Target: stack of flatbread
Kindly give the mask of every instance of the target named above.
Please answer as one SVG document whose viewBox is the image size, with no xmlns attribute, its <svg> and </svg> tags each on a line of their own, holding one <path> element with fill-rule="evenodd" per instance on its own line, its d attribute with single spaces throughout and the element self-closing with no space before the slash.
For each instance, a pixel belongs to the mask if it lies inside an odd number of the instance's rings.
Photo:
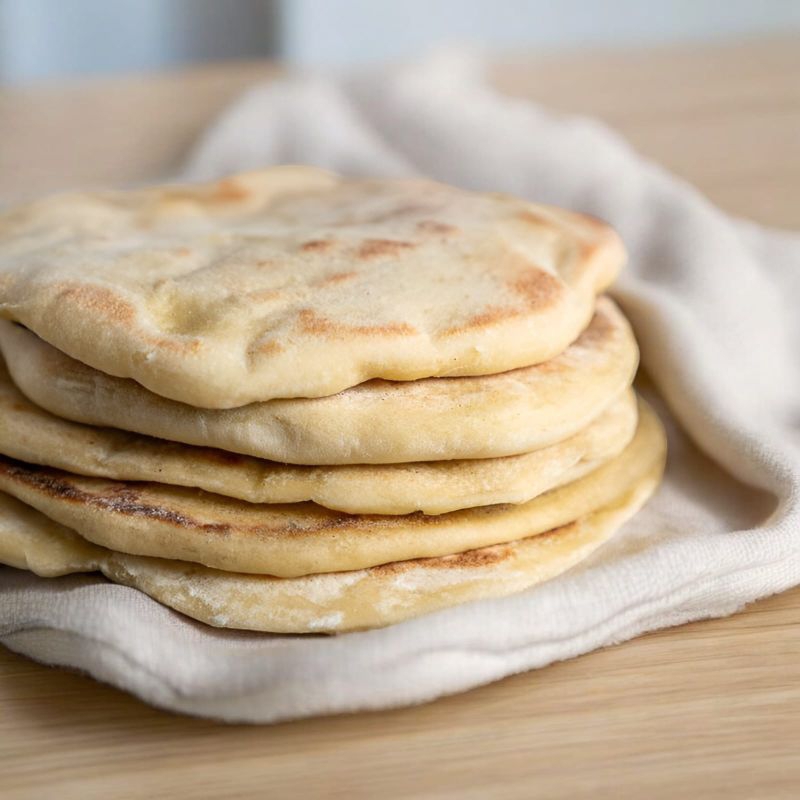
<svg viewBox="0 0 800 800">
<path fill-rule="evenodd" d="M 333 632 L 385 625 L 460 602 L 517 592 L 556 575 L 586 558 L 644 503 L 660 480 L 666 441 L 658 419 L 631 389 L 639 355 L 633 333 L 619 309 L 603 294 L 624 262 L 624 249 L 613 230 L 593 218 L 500 195 L 473 193 L 422 180 L 346 180 L 317 169 L 286 166 L 203 185 L 57 196 L 11 210 L 0 218 L 0 340 L 5 366 L 0 379 L 0 562 L 50 577 L 99 570 L 111 581 L 135 587 L 180 612 L 215 626 L 288 633 Z"/>
</svg>

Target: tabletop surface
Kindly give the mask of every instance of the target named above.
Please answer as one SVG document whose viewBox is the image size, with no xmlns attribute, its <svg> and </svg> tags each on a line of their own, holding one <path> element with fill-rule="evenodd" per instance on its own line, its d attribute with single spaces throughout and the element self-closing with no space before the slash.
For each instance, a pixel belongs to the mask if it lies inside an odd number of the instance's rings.
<svg viewBox="0 0 800 800">
<path fill-rule="evenodd" d="M 800 589 L 756 603 L 736 616 L 662 631 L 570 661 L 416 708 L 287 723 L 269 727 L 227 726 L 163 713 L 85 677 L 40 666 L 0 649 L 0 797 L 204 798 L 209 797 L 440 797 L 444 798 L 573 797 L 796 797 L 800 771 L 797 743 L 800 732 Z M 787 38 L 760 42 L 514 58 L 495 65 L 494 80 L 501 90 L 564 110 L 596 115 L 619 129 L 637 149 L 699 186 L 713 201 L 733 213 L 776 226 L 800 229 L 800 40 Z M 124 183 L 159 175 L 175 167 L 199 131 L 237 92 L 276 71 L 260 63 L 197 69 L 183 74 L 97 81 L 65 86 L 0 90 L 0 200 L 80 184 Z"/>
</svg>

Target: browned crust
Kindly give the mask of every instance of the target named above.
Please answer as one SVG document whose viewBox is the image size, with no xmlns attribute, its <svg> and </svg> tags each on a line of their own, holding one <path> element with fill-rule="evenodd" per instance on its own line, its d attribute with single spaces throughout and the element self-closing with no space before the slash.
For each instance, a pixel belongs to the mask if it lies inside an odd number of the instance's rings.
<svg viewBox="0 0 800 800">
<path fill-rule="evenodd" d="M 469 330 L 479 329 L 489 327 L 496 324 L 501 321 L 513 318 L 521 315 L 522 311 L 511 306 L 490 305 L 482 312 L 471 316 L 461 323 L 447 328 L 440 332 L 439 336 L 450 336 L 459 334 Z"/>
<path fill-rule="evenodd" d="M 226 178 L 217 182 L 215 189 L 211 195 L 212 200 L 219 202 L 237 202 L 246 200 L 251 197 L 251 192 L 246 186 L 232 178 Z"/>
<path fill-rule="evenodd" d="M 494 545 L 494 546 L 467 551 L 452 555 L 413 559 L 388 563 L 370 568 L 370 572 L 388 575 L 395 575 L 421 568 L 454 569 L 464 569 L 488 567 L 496 564 L 508 558 L 512 553 L 512 548 L 507 545 Z"/>
<path fill-rule="evenodd" d="M 159 201 L 166 204 L 183 202 L 202 203 L 211 205 L 222 204 L 235 204 L 243 202 L 252 197 L 252 191 L 243 183 L 233 177 L 222 179 L 212 184 L 195 188 L 171 187 L 160 191 Z"/>
<path fill-rule="evenodd" d="M 303 252 L 316 253 L 321 253 L 326 252 L 335 247 L 336 243 L 333 239 L 318 239 L 316 240 L 310 240 L 301 244 L 299 249 Z"/>
<path fill-rule="evenodd" d="M 136 311 L 133 305 L 124 300 L 114 291 L 105 287 L 89 284 L 75 284 L 64 286 L 58 294 L 58 301 L 73 304 L 85 311 L 93 312 L 115 322 L 127 324 L 132 322 L 136 317 Z"/>
<path fill-rule="evenodd" d="M 259 343 L 250 348 L 249 354 L 274 355 L 281 352 L 285 349 L 281 343 L 275 340 L 269 340 Z"/>
<path fill-rule="evenodd" d="M 472 315 L 462 322 L 444 329 L 438 334 L 444 337 L 456 335 L 468 331 L 488 328 L 504 321 L 522 316 L 532 310 L 539 310 L 555 306 L 566 290 L 559 280 L 543 269 L 530 266 L 520 272 L 520 276 L 508 285 L 524 302 L 524 306 L 502 305 L 489 305 L 482 312 Z"/>
<path fill-rule="evenodd" d="M 344 271 L 342 272 L 337 272 L 326 276 L 315 282 L 315 286 L 327 286 L 342 283 L 353 279 L 357 277 L 358 273 L 354 271 Z"/>
<path fill-rule="evenodd" d="M 394 518 L 386 518 L 375 515 L 348 515 L 308 504 L 317 514 L 310 513 L 308 523 L 302 528 L 284 525 L 249 524 L 237 521 L 233 523 L 210 523 L 201 521 L 185 513 L 173 509 L 162 503 L 148 502 L 142 498 L 150 484 L 104 481 L 104 488 L 91 491 L 81 489 L 68 473 L 59 470 L 27 464 L 5 457 L 0 457 L 0 475 L 5 475 L 12 483 L 30 487 L 39 494 L 79 506 L 93 507 L 112 514 L 135 517 L 143 517 L 186 530 L 196 530 L 208 533 L 227 535 L 235 531 L 244 534 L 280 534 L 287 537 L 311 535 L 322 531 L 346 528 L 354 529 L 385 521 L 391 523 Z M 421 521 L 427 519 L 423 514 L 415 514 Z M 185 490 L 203 495 L 202 490 Z"/>
<path fill-rule="evenodd" d="M 165 507 L 141 502 L 139 494 L 128 485 L 120 484 L 104 494 L 86 492 L 78 488 L 58 471 L 26 465 L 5 458 L 0 461 L 0 472 L 6 475 L 14 482 L 31 487 L 40 493 L 60 500 L 80 505 L 88 505 L 122 515 L 145 517 L 158 520 L 176 527 L 194 528 L 213 533 L 228 533 L 231 529 L 230 525 L 219 523 L 203 523 Z"/>
<path fill-rule="evenodd" d="M 357 258 L 364 260 L 368 260 L 394 256 L 402 252 L 416 247 L 415 243 L 405 241 L 384 239 L 365 239 L 358 247 L 355 254 Z"/>
<path fill-rule="evenodd" d="M 512 289 L 525 300 L 528 309 L 537 310 L 552 306 L 563 296 L 565 289 L 564 284 L 547 271 L 537 267 L 530 267 L 521 271 L 516 279 L 510 284 Z"/>
<path fill-rule="evenodd" d="M 388 323 L 381 325 L 347 325 L 318 315 L 311 309 L 301 309 L 298 314 L 300 328 L 304 332 L 324 336 L 335 336 L 345 334 L 354 334 L 368 336 L 380 335 L 385 336 L 405 336 L 417 334 L 417 330 L 406 323 Z"/>
<path fill-rule="evenodd" d="M 145 517 L 179 528 L 226 534 L 236 531 L 243 533 L 279 533 L 283 536 L 293 537 L 316 534 L 322 531 L 346 528 L 351 530 L 390 527 L 413 520 L 415 525 L 435 526 L 446 523 L 451 516 L 447 514 L 431 516 L 418 512 L 402 517 L 371 514 L 355 515 L 327 509 L 310 503 L 305 505 L 308 515 L 302 526 L 255 524 L 236 519 L 230 523 L 205 523 L 183 512 L 175 510 L 165 503 L 145 500 L 150 484 L 143 483 L 101 480 L 101 488 L 89 489 L 81 488 L 75 476 L 57 469 L 28 464 L 0 455 L 0 474 L 15 484 L 29 487 L 42 496 L 47 496 L 63 502 L 97 508 L 112 514 Z M 506 503 L 472 509 L 473 513 L 488 516 L 506 513 L 509 507 Z M 185 489 L 185 493 L 211 497 L 201 490 Z M 227 501 L 235 506 L 237 501 Z"/>
<path fill-rule="evenodd" d="M 395 575 L 410 571 L 421 567 L 429 569 L 478 569 L 493 566 L 513 556 L 514 550 L 514 543 L 504 543 L 467 551 L 450 555 L 413 559 L 374 566 L 368 569 L 372 574 Z M 551 541 L 570 532 L 578 526 L 579 520 L 536 535 L 537 540 L 545 542 Z"/>
<path fill-rule="evenodd" d="M 112 290 L 106 287 L 90 284 L 67 284 L 62 286 L 57 295 L 57 304 L 72 305 L 78 309 L 79 314 L 91 313 L 102 317 L 119 328 L 130 330 L 136 328 L 140 337 L 155 347 L 179 353 L 195 353 L 203 347 L 203 341 L 197 337 L 179 339 L 174 337 L 149 335 L 137 325 L 137 312 L 133 305 L 129 303 Z"/>
</svg>

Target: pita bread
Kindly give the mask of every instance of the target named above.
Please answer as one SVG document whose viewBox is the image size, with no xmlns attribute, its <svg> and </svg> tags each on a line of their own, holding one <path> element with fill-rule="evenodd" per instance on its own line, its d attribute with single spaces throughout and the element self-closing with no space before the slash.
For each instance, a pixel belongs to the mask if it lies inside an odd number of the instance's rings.
<svg viewBox="0 0 800 800">
<path fill-rule="evenodd" d="M 327 572 L 350 571 L 389 562 L 450 554 L 510 541 L 567 524 L 602 507 L 664 460 L 666 445 L 663 430 L 655 414 L 642 403 L 636 435 L 623 453 L 579 480 L 553 490 L 523 504 L 486 506 L 433 516 L 418 514 L 399 516 L 351 516 L 310 503 L 287 505 L 257 505 L 185 488 L 154 484 L 102 480 L 30 465 L 0 457 L 0 488 L 97 544 L 122 552 L 196 562 L 222 570 L 290 577 Z"/>
<path fill-rule="evenodd" d="M 111 377 L 69 358 L 22 327 L 0 320 L 0 344 L 14 382 L 31 401 L 59 416 L 90 425 L 120 428 L 169 440 L 209 447 L 287 463 L 318 465 L 384 463 L 491 458 L 529 452 L 562 441 L 582 430 L 630 386 L 637 366 L 638 352 L 631 328 L 617 307 L 608 298 L 600 298 L 591 326 L 565 352 L 544 364 L 480 378 L 436 378 L 411 382 L 372 381 L 327 398 L 278 400 L 227 410 L 201 410 L 159 397 L 130 380 Z"/>
<path fill-rule="evenodd" d="M 20 207 L 0 215 L 0 315 L 21 323 L 65 353 L 108 374 L 134 380 L 159 395 L 199 407 L 228 408 L 280 397 L 318 397 L 332 394 L 372 378 L 408 381 L 425 377 L 491 374 L 545 361 L 560 353 L 590 321 L 595 295 L 611 284 L 625 257 L 620 239 L 608 226 L 587 216 L 531 204 L 503 195 L 468 192 L 423 180 L 346 180 L 312 167 L 267 169 L 205 185 L 63 195 Z"/>
<path fill-rule="evenodd" d="M 137 588 L 168 606 L 191 617 L 214 626 L 280 633 L 330 633 L 383 626 L 468 601 L 508 595 L 528 588 L 558 575 L 587 557 L 631 517 L 653 492 L 660 478 L 660 466 L 655 465 L 632 485 L 625 487 L 609 505 L 560 528 L 531 537 L 455 555 L 394 563 L 362 570 L 285 579 L 219 571 L 184 562 L 128 555 L 92 545 L 65 527 L 0 492 L 0 562 L 50 577 L 77 572 L 101 571 L 112 581 Z"/>
<path fill-rule="evenodd" d="M 634 434 L 637 417 L 636 398 L 630 389 L 585 429 L 565 441 L 528 454 L 495 459 L 428 462 L 393 465 L 365 465 L 318 467 L 286 465 L 212 449 L 180 444 L 106 428 L 97 428 L 59 418 L 29 402 L 15 387 L 0 360 L 0 453 L 15 459 L 84 475 L 127 481 L 148 481 L 192 487 L 254 503 L 291 503 L 308 501 L 349 513 L 380 514 L 407 514 L 418 510 L 435 514 L 481 505 L 524 502 L 548 490 L 581 477 L 623 450 Z"/>
</svg>

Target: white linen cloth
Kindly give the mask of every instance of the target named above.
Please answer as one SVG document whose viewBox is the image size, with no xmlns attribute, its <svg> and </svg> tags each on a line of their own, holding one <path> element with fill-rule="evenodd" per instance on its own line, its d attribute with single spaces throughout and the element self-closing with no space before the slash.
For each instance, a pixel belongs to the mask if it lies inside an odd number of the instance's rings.
<svg viewBox="0 0 800 800">
<path fill-rule="evenodd" d="M 732 220 L 687 185 L 637 156 L 613 133 L 591 120 L 562 117 L 498 94 L 485 82 L 480 66 L 468 60 L 442 56 L 390 71 L 351 79 L 297 78 L 256 88 L 238 101 L 208 133 L 190 160 L 186 176 L 199 179 L 280 162 L 314 163 L 346 173 L 385 175 L 420 173 L 469 188 L 499 190 L 596 214 L 613 223 L 627 242 L 632 260 L 616 292 L 639 337 L 645 367 L 671 412 L 671 451 L 665 483 L 653 501 L 590 562 L 531 591 L 503 599 L 470 603 L 381 630 L 330 637 L 273 636 L 214 630 L 180 616 L 133 590 L 90 576 L 43 580 L 21 571 L 0 568 L 0 642 L 43 662 L 78 668 L 164 708 L 222 719 L 259 722 L 423 702 L 627 639 L 645 631 L 736 611 L 746 602 L 800 584 L 800 321 L 800 238 Z"/>
</svg>

